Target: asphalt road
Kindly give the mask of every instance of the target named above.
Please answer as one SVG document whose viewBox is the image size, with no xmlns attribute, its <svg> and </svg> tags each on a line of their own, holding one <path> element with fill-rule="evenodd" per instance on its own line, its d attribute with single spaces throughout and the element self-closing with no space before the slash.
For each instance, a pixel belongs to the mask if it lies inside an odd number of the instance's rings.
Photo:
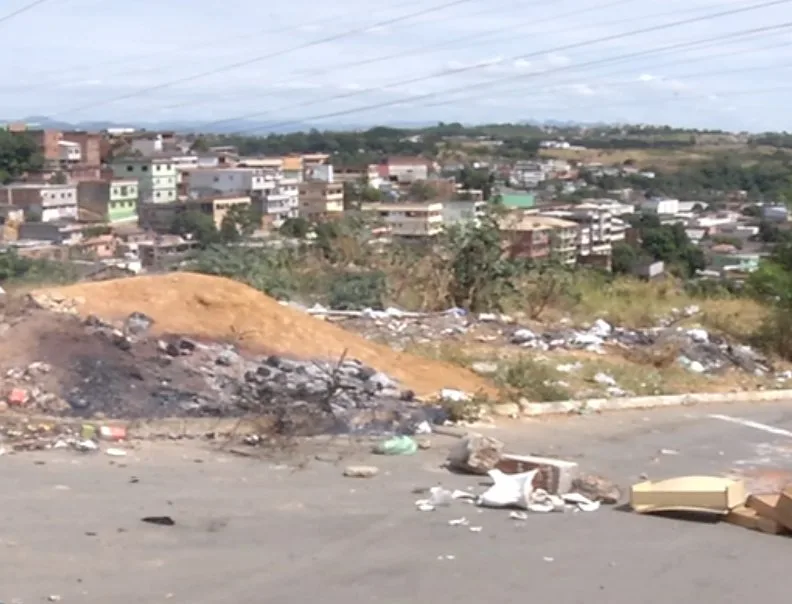
<svg viewBox="0 0 792 604">
<path fill-rule="evenodd" d="M 592 513 L 533 515 L 526 521 L 513 521 L 505 511 L 477 509 L 462 503 L 426 514 L 415 510 L 413 489 L 437 484 L 480 490 L 478 478 L 450 474 L 438 467 L 451 440 L 436 436 L 432 449 L 412 457 L 383 458 L 355 452 L 336 462 L 315 459 L 315 451 L 305 450 L 287 463 L 242 458 L 190 443 L 145 443 L 124 458 L 59 451 L 0 456 L 3 484 L 0 512 L 0 603 L 41 602 L 58 595 L 62 602 L 105 603 L 157 602 L 214 603 L 308 602 L 320 598 L 324 604 L 427 602 L 510 604 L 521 601 L 604 604 L 768 601 L 785 599 L 792 585 L 789 569 L 792 539 L 755 533 L 735 526 L 642 516 L 609 508 Z M 626 486 L 647 474 L 650 478 L 768 468 L 792 470 L 792 407 L 791 403 L 760 406 L 697 407 L 510 424 L 497 430 L 512 451 L 542 453 L 575 459 L 585 471 L 603 474 Z M 372 479 L 342 478 L 343 466 L 361 462 L 378 464 L 382 474 Z M 176 526 L 155 526 L 139 521 L 148 515 L 170 515 Z M 482 528 L 479 533 L 447 522 L 463 515 Z M 337 450 L 324 447 L 323 460 Z"/>
</svg>

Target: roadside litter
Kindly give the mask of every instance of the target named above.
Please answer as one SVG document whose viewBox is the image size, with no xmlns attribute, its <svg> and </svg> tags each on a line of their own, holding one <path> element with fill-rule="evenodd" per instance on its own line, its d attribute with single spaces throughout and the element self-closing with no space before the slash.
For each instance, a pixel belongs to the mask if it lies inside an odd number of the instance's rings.
<svg viewBox="0 0 792 604">
<path fill-rule="evenodd" d="M 779 492 L 748 494 L 744 480 L 709 476 L 687 476 L 652 482 L 647 481 L 631 486 L 630 504 L 634 511 L 646 514 L 668 512 L 690 512 L 719 517 L 732 524 L 771 534 L 792 535 L 792 486 L 788 486 Z"/>
<path fill-rule="evenodd" d="M 503 452 L 504 444 L 494 438 L 476 434 L 468 434 L 454 445 L 447 456 L 446 465 L 450 470 L 459 473 L 488 476 L 493 483 L 479 494 L 436 486 L 429 490 L 429 497 L 415 501 L 416 508 L 420 511 L 433 511 L 437 508 L 450 506 L 459 500 L 482 508 L 507 509 L 513 510 L 509 517 L 525 521 L 530 513 L 549 513 L 564 512 L 569 510 L 591 512 L 598 510 L 602 503 L 617 503 L 620 495 L 618 487 L 605 479 L 595 476 L 579 476 L 577 464 L 569 461 L 537 456 L 508 454 Z M 466 523 L 467 519 L 463 518 L 449 522 L 452 526 Z"/>
</svg>

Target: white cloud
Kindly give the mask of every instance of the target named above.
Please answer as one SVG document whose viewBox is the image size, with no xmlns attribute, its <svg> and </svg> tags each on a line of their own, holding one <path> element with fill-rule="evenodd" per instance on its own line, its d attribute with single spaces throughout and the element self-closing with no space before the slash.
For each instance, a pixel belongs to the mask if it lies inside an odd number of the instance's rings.
<svg viewBox="0 0 792 604">
<path fill-rule="evenodd" d="M 543 106 L 557 109 L 554 119 L 609 120 L 631 111 L 594 100 L 614 96 L 644 121 L 655 120 L 690 125 L 722 118 L 724 128 L 759 100 L 768 106 L 759 116 L 763 128 L 792 129 L 792 119 L 784 109 L 787 94 L 782 90 L 718 100 L 735 110 L 721 114 L 701 95 L 714 90 L 762 90 L 773 67 L 792 63 L 792 47 L 788 33 L 732 38 L 688 51 L 651 54 L 658 48 L 787 21 L 789 8 L 782 5 L 595 44 L 584 43 L 657 24 L 716 12 L 757 0 L 668 0 L 662 4 L 634 2 L 629 7 L 601 5 L 594 11 L 597 0 L 575 0 L 540 4 L 511 0 L 469 3 L 401 21 L 397 18 L 428 9 L 425 0 L 406 0 L 401 5 L 374 5 L 364 0 L 345 0 L 323 5 L 307 0 L 276 4 L 239 0 L 231 12 L 208 0 L 147 0 L 111 5 L 99 0 L 72 0 L 25 12 L 5 29 L 0 66 L 7 78 L 6 94 L 0 98 L 0 114 L 8 118 L 47 113 L 65 119 L 144 119 L 165 107 L 180 107 L 174 114 L 185 119 L 220 119 L 219 112 L 255 112 L 261 108 L 309 119 L 324 112 L 322 105 L 290 110 L 325 94 L 360 92 L 333 103 L 333 107 L 353 109 L 395 98 L 404 99 L 411 120 L 457 119 L 468 122 L 527 118 L 525 107 L 541 92 Z M 349 115 L 343 121 L 371 123 L 400 111 L 392 107 Z M 118 44 L 116 22 L 138 33 L 135 48 Z M 645 51 L 639 58 L 598 66 L 589 63 Z M 69 110 L 90 103 L 97 107 L 71 116 Z M 27 34 L 34 25 L 39 37 L 34 45 Z M 680 102 L 691 95 L 701 99 L 698 105 Z M 712 71 L 704 83 L 691 74 Z M 77 30 L 91 30 L 92 36 L 73 37 Z M 332 42 L 316 44 L 317 40 L 338 35 Z M 112 97 L 132 94 L 128 100 L 112 101 Z M 411 102 L 409 96 L 437 95 Z M 734 67 L 746 70 L 730 75 L 725 72 Z M 154 8 L 163 19 L 149 19 Z M 666 97 L 667 103 L 642 103 Z"/>
</svg>

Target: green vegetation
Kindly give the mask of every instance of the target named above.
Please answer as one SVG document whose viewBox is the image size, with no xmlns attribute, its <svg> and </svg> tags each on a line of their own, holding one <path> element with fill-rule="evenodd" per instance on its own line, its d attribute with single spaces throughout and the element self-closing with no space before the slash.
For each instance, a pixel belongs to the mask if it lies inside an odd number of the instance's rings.
<svg viewBox="0 0 792 604">
<path fill-rule="evenodd" d="M 34 141 L 28 136 L 22 133 L 14 133 L 4 130 L 0 130 L 0 182 L 6 184 L 15 180 L 29 172 L 40 170 L 43 164 L 43 159 Z"/>
<path fill-rule="evenodd" d="M 706 267 L 706 260 L 702 250 L 690 242 L 683 225 L 676 223 L 672 225 L 662 225 L 657 217 L 652 215 L 639 215 L 632 219 L 632 226 L 638 230 L 638 236 L 641 243 L 639 248 L 623 242 L 615 245 L 613 249 L 612 268 L 614 273 L 619 274 L 631 273 L 639 263 L 649 261 L 663 261 L 667 267 L 682 277 L 690 278 Z"/>
<path fill-rule="evenodd" d="M 13 251 L 0 253 L 0 281 L 4 286 L 29 283 L 34 284 L 42 283 L 51 284 L 69 283 L 77 280 L 78 273 L 75 267 L 68 263 L 39 259 L 33 259 L 22 257 Z"/>
</svg>

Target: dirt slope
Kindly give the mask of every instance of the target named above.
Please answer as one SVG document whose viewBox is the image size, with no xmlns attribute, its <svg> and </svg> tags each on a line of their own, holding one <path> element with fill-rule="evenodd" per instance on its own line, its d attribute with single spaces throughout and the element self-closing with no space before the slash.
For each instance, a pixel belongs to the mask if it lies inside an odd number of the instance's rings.
<svg viewBox="0 0 792 604">
<path fill-rule="evenodd" d="M 148 276 L 73 285 L 45 290 L 79 301 L 78 308 L 82 315 L 94 314 L 107 319 L 122 319 L 135 311 L 143 312 L 156 320 L 155 329 L 158 333 L 172 333 L 234 342 L 250 350 L 288 355 L 300 358 L 338 358 L 346 351 L 348 357 L 358 359 L 396 378 L 420 395 L 430 395 L 442 388 L 454 388 L 468 392 L 494 392 L 492 384 L 470 372 L 452 365 L 401 353 L 288 307 L 245 285 L 228 279 L 189 273 L 172 273 L 165 275 Z"/>
</svg>

